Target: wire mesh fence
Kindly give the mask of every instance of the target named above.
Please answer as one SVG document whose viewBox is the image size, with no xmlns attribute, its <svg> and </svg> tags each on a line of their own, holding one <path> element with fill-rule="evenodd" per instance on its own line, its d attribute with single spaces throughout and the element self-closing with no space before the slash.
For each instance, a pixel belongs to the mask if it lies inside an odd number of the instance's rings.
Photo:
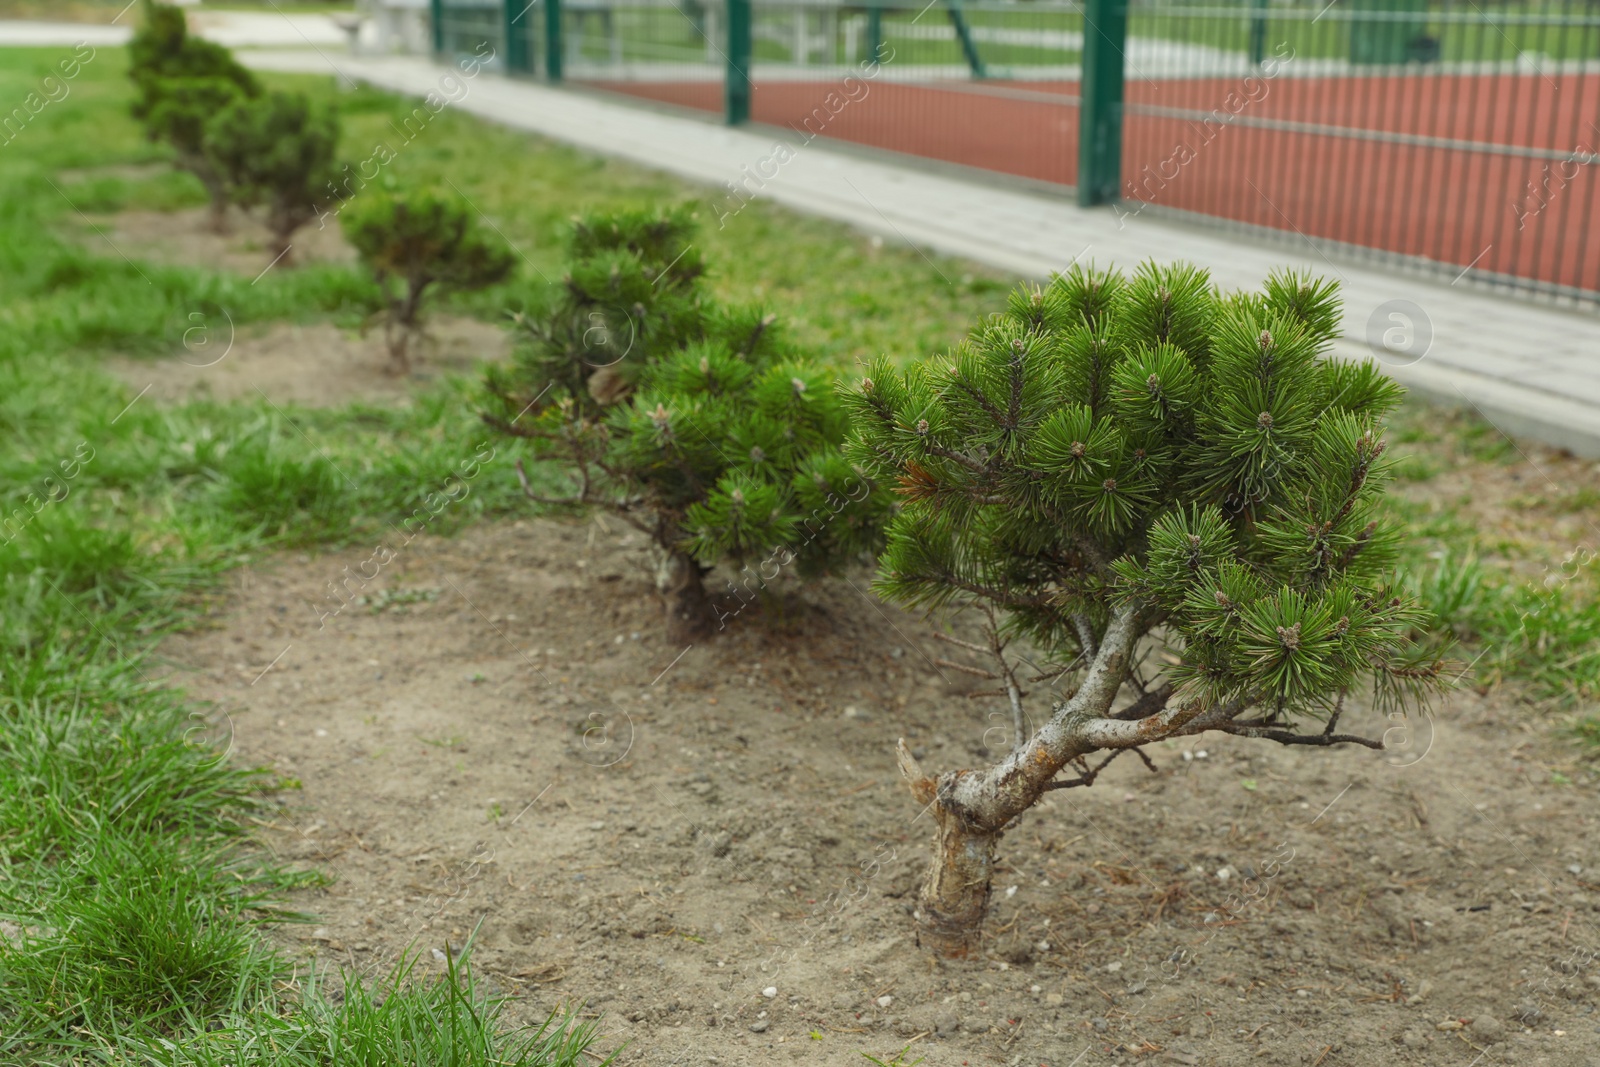
<svg viewBox="0 0 1600 1067">
<path fill-rule="evenodd" d="M 670 0 L 510 0 L 445 0 L 444 38 L 463 52 L 483 39 L 509 50 L 507 67 L 775 129 L 790 149 L 824 137 L 1078 189 L 1081 202 L 1113 193 L 1119 219 L 1163 210 L 1333 251 L 1600 306 L 1600 0 L 1532 0 L 1483 6 L 1474 0 Z"/>
<path fill-rule="evenodd" d="M 1082 39 L 1082 12 L 1075 3 L 1041 0 L 1026 3 L 980 2 L 931 4 L 918 0 L 852 6 L 809 0 L 753 0 L 752 119 L 789 130 L 804 142 L 822 136 L 1068 186 L 1075 182 L 1077 126 L 1077 66 Z"/>
<path fill-rule="evenodd" d="M 619 4 L 599 0 L 562 0 L 562 29 L 565 76 L 573 82 L 699 111 L 721 114 L 724 104 L 726 5 L 717 0 L 625 0 Z"/>
<path fill-rule="evenodd" d="M 434 41 L 436 51 L 451 59 L 492 55 L 491 67 L 504 69 L 506 17 L 506 4 L 501 0 L 442 0 L 434 5 Z"/>
<path fill-rule="evenodd" d="M 1222 5 L 1133 0 L 1129 28 L 1123 152 L 1123 216 L 1153 204 L 1316 244 L 1330 242 L 1392 262 L 1430 266 L 1453 277 L 1466 271 L 1495 284 L 1594 301 L 1600 284 L 1597 148 L 1600 136 L 1600 19 L 1589 4 L 1520 4 L 1513 7 L 1416 0 L 1356 0 Z"/>
</svg>

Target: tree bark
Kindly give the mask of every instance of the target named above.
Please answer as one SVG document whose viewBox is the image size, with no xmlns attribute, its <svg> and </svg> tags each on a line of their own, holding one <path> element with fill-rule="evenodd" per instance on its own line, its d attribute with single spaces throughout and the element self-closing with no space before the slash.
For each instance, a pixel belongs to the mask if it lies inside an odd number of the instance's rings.
<svg viewBox="0 0 1600 1067">
<path fill-rule="evenodd" d="M 970 958 L 980 954 L 983 925 L 990 898 L 995 855 L 1002 833 L 977 830 L 969 827 L 959 814 L 936 803 L 933 810 L 937 826 L 933 860 L 924 878 L 915 918 L 918 924 L 917 943 L 941 958 Z"/>
<path fill-rule="evenodd" d="M 681 551 L 657 548 L 656 586 L 663 600 L 669 639 L 676 642 L 694 641 L 709 633 L 714 623 L 714 612 L 703 582 L 703 570 L 695 560 Z"/>
<path fill-rule="evenodd" d="M 1113 615 L 1079 689 L 1069 700 L 1057 705 L 1050 720 L 1025 744 L 988 769 L 945 772 L 936 779 L 924 773 L 902 740 L 898 750 L 899 765 L 915 799 L 932 812 L 937 829 L 932 859 L 918 899 L 918 943 L 940 957 L 968 957 L 980 951 L 983 924 L 990 894 L 996 847 L 1007 825 L 1034 804 L 1062 768 L 1082 755 L 1101 749 L 1131 747 L 1168 736 L 1192 721 L 1201 709 L 1196 703 L 1165 709 L 1132 723 L 1106 718 L 1127 674 L 1143 625 L 1136 609 L 1122 608 Z"/>
<path fill-rule="evenodd" d="M 208 228 L 213 234 L 226 235 L 231 231 L 228 219 L 228 210 L 229 204 L 226 189 L 217 188 L 210 191 L 208 218 Z"/>
</svg>

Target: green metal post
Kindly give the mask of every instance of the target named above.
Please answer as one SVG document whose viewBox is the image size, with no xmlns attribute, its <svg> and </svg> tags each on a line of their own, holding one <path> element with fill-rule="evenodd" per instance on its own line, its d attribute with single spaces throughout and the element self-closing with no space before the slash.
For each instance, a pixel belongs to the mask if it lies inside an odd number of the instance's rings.
<svg viewBox="0 0 1600 1067">
<path fill-rule="evenodd" d="M 505 63 L 507 73 L 527 73 L 531 71 L 532 60 L 528 30 L 528 20 L 524 17 L 530 6 L 524 0 L 503 0 L 503 18 L 505 49 Z"/>
<path fill-rule="evenodd" d="M 725 87 L 725 120 L 728 125 L 738 125 L 749 121 L 751 104 L 752 11 L 751 0 L 727 0 L 726 7 L 727 35 Z"/>
<path fill-rule="evenodd" d="M 562 9 L 561 0 L 541 0 L 544 9 L 545 25 L 545 63 L 547 79 L 554 84 L 560 82 L 563 77 L 563 56 Z"/>
<path fill-rule="evenodd" d="M 1128 0 L 1085 0 L 1080 103 L 1080 133 L 1077 198 L 1080 207 L 1111 203 L 1120 197 L 1125 48 L 1127 37 Z"/>
<path fill-rule="evenodd" d="M 1253 66 L 1260 66 L 1265 56 L 1267 0 L 1251 0 L 1251 18 L 1249 30 L 1249 42 L 1250 60 Z"/>
<path fill-rule="evenodd" d="M 443 20 L 444 12 L 444 0 L 431 0 L 430 13 L 433 48 L 436 55 L 444 53 L 445 41 Z"/>
<path fill-rule="evenodd" d="M 947 12 L 961 47 L 965 59 L 975 78 L 981 79 L 987 77 L 987 73 L 961 6 L 960 0 L 947 0 Z"/>
<path fill-rule="evenodd" d="M 883 36 L 882 31 L 882 5 L 877 2 L 870 2 L 867 11 L 867 60 L 874 63 L 879 60 L 882 47 Z"/>
</svg>

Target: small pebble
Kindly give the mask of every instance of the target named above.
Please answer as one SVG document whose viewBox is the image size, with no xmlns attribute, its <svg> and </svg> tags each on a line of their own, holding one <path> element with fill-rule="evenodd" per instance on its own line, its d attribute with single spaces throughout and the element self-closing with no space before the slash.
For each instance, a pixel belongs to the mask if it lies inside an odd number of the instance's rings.
<svg viewBox="0 0 1600 1067">
<path fill-rule="evenodd" d="M 768 1020 L 760 1020 L 750 1025 L 749 1030 L 754 1033 L 762 1033 L 766 1031 L 770 1024 Z"/>
<path fill-rule="evenodd" d="M 776 987 L 767 987 L 762 992 L 763 996 L 769 999 L 775 998 L 778 994 L 778 991 Z"/>
<path fill-rule="evenodd" d="M 880 1009 L 886 1009 L 893 1003 L 893 997 L 890 995 L 884 995 L 877 998 L 875 1002 Z"/>
</svg>

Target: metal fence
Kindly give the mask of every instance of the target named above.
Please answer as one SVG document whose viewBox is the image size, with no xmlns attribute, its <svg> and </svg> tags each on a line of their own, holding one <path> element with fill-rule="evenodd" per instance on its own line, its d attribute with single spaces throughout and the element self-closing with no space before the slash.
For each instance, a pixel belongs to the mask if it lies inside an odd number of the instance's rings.
<svg viewBox="0 0 1600 1067">
<path fill-rule="evenodd" d="M 1465 273 L 1505 287 L 1566 297 L 1593 306 L 1600 298 L 1600 154 L 1600 9 L 1584 4 L 1520 4 L 1514 7 L 1398 0 L 1223 6 L 1132 0 L 1122 157 L 1124 213 L 1155 205 L 1305 242 L 1333 243 L 1391 263 L 1429 267 L 1453 278 Z"/>
<path fill-rule="evenodd" d="M 1076 189 L 1081 204 L 1108 203 L 1124 219 L 1147 211 L 1174 212 L 1253 233 L 1600 308 L 1600 9 L 1583 0 L 1540 0 L 1485 6 L 1470 0 L 713 0 L 508 0 L 434 0 L 442 50 L 459 50 L 476 35 L 498 42 L 507 69 L 788 131 L 791 148 L 822 136 Z"/>
</svg>

